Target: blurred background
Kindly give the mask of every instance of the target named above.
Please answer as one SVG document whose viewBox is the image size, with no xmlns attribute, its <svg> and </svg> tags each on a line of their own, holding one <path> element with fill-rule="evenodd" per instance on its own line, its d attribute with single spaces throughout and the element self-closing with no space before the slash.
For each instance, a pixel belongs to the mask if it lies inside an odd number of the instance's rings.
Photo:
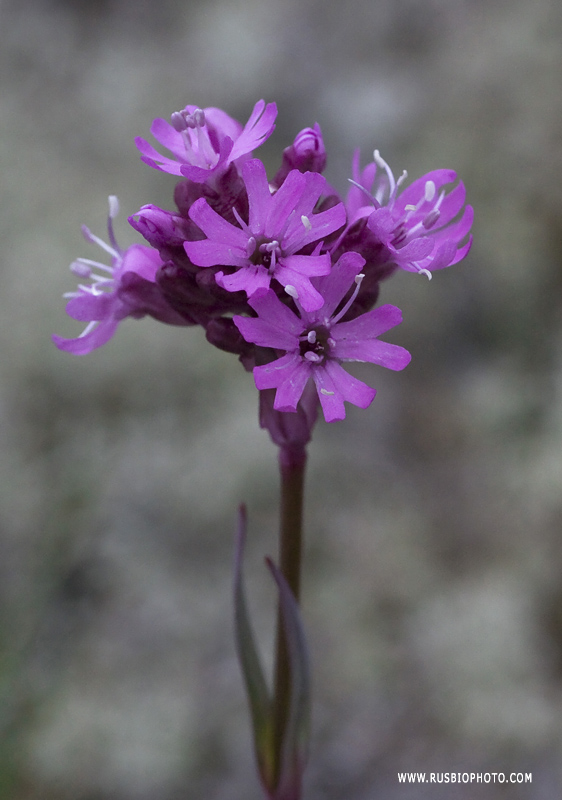
<svg viewBox="0 0 562 800">
<path fill-rule="evenodd" d="M 283 150 L 301 128 L 320 122 L 330 157 L 326 176 L 344 192 L 353 150 L 360 145 L 365 162 L 376 146 L 398 174 L 405 168 L 412 179 L 439 166 L 458 171 L 476 211 L 473 251 L 464 262 L 427 280 L 403 272 L 384 285 L 381 300 L 401 306 L 405 322 L 387 338 L 410 349 L 413 363 L 401 374 L 361 365 L 355 373 L 379 389 L 367 412 L 350 407 L 345 423 L 318 424 L 309 455 L 304 606 L 314 670 L 313 736 L 305 800 L 403 800 L 423 798 L 550 800 L 562 792 L 562 5 L 550 0 L 349 0 L 345 5 L 317 0 L 82 0 L 0 0 L 0 604 L 0 800 L 224 800 L 258 797 L 245 699 L 232 642 L 231 569 L 236 507 L 244 499 L 251 515 L 246 570 L 248 593 L 265 660 L 270 665 L 275 600 L 262 556 L 276 553 L 278 485 L 275 448 L 257 424 L 257 391 L 235 358 L 207 346 L 201 332 L 128 319 L 110 344 L 82 359 L 61 353 L 50 342 L 51 333 L 76 336 L 81 325 L 65 317 L 62 294 L 77 285 L 67 266 L 77 256 L 100 258 L 79 234 L 82 222 L 104 237 L 108 194 L 119 195 L 118 239 L 123 246 L 139 239 L 125 219 L 146 202 L 172 209 L 174 178 L 141 164 L 132 139 L 188 103 L 219 106 L 244 123 L 258 98 L 279 103 L 277 130 L 260 153 L 273 175 Z M 533 772 L 527 785 L 403 786 L 396 779 L 401 771 Z"/>
</svg>

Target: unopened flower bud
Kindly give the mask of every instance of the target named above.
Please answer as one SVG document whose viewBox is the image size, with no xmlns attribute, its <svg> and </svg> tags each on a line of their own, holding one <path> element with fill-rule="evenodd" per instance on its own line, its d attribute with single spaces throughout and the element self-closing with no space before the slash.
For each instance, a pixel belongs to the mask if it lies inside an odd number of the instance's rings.
<svg viewBox="0 0 562 800">
<path fill-rule="evenodd" d="M 305 128 L 298 133 L 292 145 L 285 149 L 283 153 L 283 162 L 273 181 L 274 186 L 279 187 L 284 181 L 290 171 L 296 169 L 302 172 L 323 172 L 326 165 L 326 152 L 320 127 L 316 122 L 313 128 Z"/>
</svg>

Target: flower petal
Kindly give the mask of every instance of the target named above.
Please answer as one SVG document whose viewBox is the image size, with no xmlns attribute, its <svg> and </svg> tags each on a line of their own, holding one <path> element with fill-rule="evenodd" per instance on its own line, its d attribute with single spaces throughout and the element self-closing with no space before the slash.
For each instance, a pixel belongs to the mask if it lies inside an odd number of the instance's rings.
<svg viewBox="0 0 562 800">
<path fill-rule="evenodd" d="M 259 389 L 265 389 L 278 388 L 285 380 L 290 380 L 292 375 L 298 367 L 302 364 L 302 360 L 298 354 L 292 353 L 288 353 L 280 358 L 267 364 L 255 367 L 253 373 L 256 386 Z"/>
<path fill-rule="evenodd" d="M 234 146 L 230 156 L 230 162 L 250 152 L 263 143 L 271 134 L 275 128 L 275 121 L 277 114 L 277 107 L 275 103 L 270 103 L 266 106 L 263 99 L 257 102 L 243 130 L 234 142 Z"/>
<path fill-rule="evenodd" d="M 320 401 L 322 405 L 325 417 L 327 422 L 345 418 L 344 400 L 362 408 L 367 408 L 375 397 L 377 391 L 348 373 L 335 360 L 327 360 L 323 366 L 314 370 L 314 379 L 318 389 Z"/>
<path fill-rule="evenodd" d="M 107 319 L 94 327 L 89 331 L 81 336 L 73 339 L 68 339 L 55 335 L 52 336 L 52 340 L 58 349 L 77 355 L 85 355 L 105 344 L 114 334 L 120 322 L 111 319 Z"/>
<path fill-rule="evenodd" d="M 284 381 L 278 387 L 274 403 L 274 409 L 283 412 L 296 412 L 297 406 L 311 373 L 311 368 L 309 364 L 302 359 L 298 358 L 292 370 L 287 374 Z"/>
<path fill-rule="evenodd" d="M 220 138 L 227 137 L 235 143 L 242 132 L 242 125 L 223 110 L 216 107 L 206 107 L 204 110 L 205 120 L 212 136 L 211 130 L 217 133 Z"/>
<path fill-rule="evenodd" d="M 175 175 L 181 176 L 180 163 L 176 160 L 162 155 L 142 137 L 136 137 L 134 141 L 137 148 L 141 154 L 141 160 L 145 163 L 153 168 Z"/>
<path fill-rule="evenodd" d="M 275 271 L 274 275 L 277 281 L 286 287 L 291 286 L 291 296 L 296 298 L 305 312 L 313 312 L 323 307 L 324 303 L 324 298 L 312 284 L 309 278 L 297 271 L 285 266 L 283 261 Z M 310 257 L 303 256 L 302 258 L 305 259 Z"/>
<path fill-rule="evenodd" d="M 282 240 L 284 251 L 288 250 L 285 240 L 285 233 L 290 216 L 295 214 L 295 209 L 306 186 L 306 177 L 297 170 L 292 170 L 281 186 L 270 198 L 268 211 L 263 234 L 273 239 Z"/>
<path fill-rule="evenodd" d="M 66 313 L 75 320 L 82 321 L 101 321 L 113 312 L 116 302 L 116 297 L 114 293 L 105 292 L 96 295 L 88 293 L 82 293 L 77 296 L 70 299 L 66 306 Z"/>
<path fill-rule="evenodd" d="M 298 350 L 299 344 L 299 336 L 304 330 L 303 322 L 285 305 L 278 298 L 272 290 L 264 292 L 259 292 L 249 299 L 249 304 L 259 315 L 258 319 L 239 316 L 233 316 L 234 322 L 246 340 L 261 346 L 294 351 Z"/>
<path fill-rule="evenodd" d="M 248 196 L 249 208 L 249 227 L 253 235 L 260 235 L 264 233 L 268 213 L 271 201 L 271 194 L 264 165 L 259 159 L 252 159 L 244 164 L 242 170 Z"/>
<path fill-rule="evenodd" d="M 402 312 L 398 307 L 387 304 L 362 314 L 351 320 L 334 325 L 331 330 L 331 337 L 339 343 L 350 342 L 360 342 L 370 339 L 374 339 L 402 322 Z"/>
<path fill-rule="evenodd" d="M 230 245 L 224 243 L 220 243 L 212 239 L 207 239 L 193 242 L 188 241 L 184 242 L 184 248 L 187 255 L 194 265 L 201 267 L 226 266 L 243 267 L 247 265 L 248 260 L 244 253 L 242 255 L 240 248 L 234 248 Z"/>
<path fill-rule="evenodd" d="M 358 252 L 346 252 L 341 256 L 328 274 L 314 280 L 314 284 L 325 300 L 320 310 L 321 314 L 313 315 L 312 319 L 317 322 L 321 318 L 327 320 L 332 316 L 345 296 L 354 284 L 354 278 L 358 275 L 365 264 L 365 260 Z"/>
<path fill-rule="evenodd" d="M 271 278 L 266 269 L 260 265 L 256 266 L 251 265 L 242 268 L 230 275 L 226 275 L 221 272 L 217 272 L 215 278 L 218 285 L 230 292 L 245 291 L 248 297 L 251 297 L 255 292 L 269 288 Z"/>
</svg>

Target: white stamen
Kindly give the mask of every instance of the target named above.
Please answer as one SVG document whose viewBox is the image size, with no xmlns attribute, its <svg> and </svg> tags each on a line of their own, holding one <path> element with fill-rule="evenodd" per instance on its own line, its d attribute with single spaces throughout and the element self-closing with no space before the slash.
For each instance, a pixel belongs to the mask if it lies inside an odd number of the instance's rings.
<svg viewBox="0 0 562 800">
<path fill-rule="evenodd" d="M 99 246 L 114 258 L 118 257 L 119 254 L 117 250 L 112 247 L 91 232 L 87 226 L 82 225 L 82 234 L 86 240 Z"/>
<path fill-rule="evenodd" d="M 436 191 L 436 187 L 434 181 L 428 180 L 425 184 L 425 189 L 424 193 L 426 202 L 431 202 L 435 196 Z"/>
<path fill-rule="evenodd" d="M 304 354 L 304 358 L 310 362 L 317 363 L 321 361 L 322 361 L 322 356 L 312 351 L 308 351 Z"/>
<path fill-rule="evenodd" d="M 232 212 L 240 226 L 244 231 L 249 232 L 249 228 L 248 226 L 241 217 L 239 213 L 235 207 L 232 207 Z"/>
<path fill-rule="evenodd" d="M 374 150 L 374 159 L 377 165 L 381 168 L 385 170 L 389 184 L 389 201 L 393 201 L 394 199 L 397 186 L 396 181 L 388 163 L 382 158 L 378 150 Z"/>
<path fill-rule="evenodd" d="M 92 274 L 89 279 L 93 282 L 93 286 L 89 287 L 95 290 L 97 285 L 109 285 L 113 284 L 113 278 L 108 278 L 100 275 Z"/>
<path fill-rule="evenodd" d="M 255 237 L 251 236 L 248 240 L 246 247 L 246 255 L 249 259 L 254 252 L 256 248 L 256 244 L 257 244 Z"/>
<path fill-rule="evenodd" d="M 348 310 L 356 298 L 360 288 L 362 282 L 365 276 L 363 273 L 359 273 L 354 279 L 356 286 L 351 296 L 347 302 L 338 314 L 331 319 L 331 324 L 337 323 L 344 315 Z M 335 342 L 329 339 L 327 343 L 331 346 L 335 346 Z"/>
<path fill-rule="evenodd" d="M 109 210 L 108 217 L 108 226 L 107 224 L 109 243 L 116 255 L 121 255 L 122 252 L 117 243 L 113 227 L 113 221 L 119 213 L 119 203 L 118 199 L 114 194 L 108 197 Z"/>
<path fill-rule="evenodd" d="M 382 158 L 378 149 L 374 149 L 374 160 L 378 166 L 386 170 L 388 166 L 387 162 Z"/>
<path fill-rule="evenodd" d="M 374 204 L 375 202 L 373 195 L 363 186 L 361 184 L 350 178 L 348 178 L 348 182 L 350 183 L 363 192 L 371 202 L 372 203 Z"/>
<path fill-rule="evenodd" d="M 74 263 L 70 265 L 70 268 L 73 273 L 78 275 L 78 273 L 74 271 L 74 265 L 77 264 L 87 265 L 94 268 L 107 272 L 113 275 L 114 270 L 113 267 L 107 265 L 93 260 L 79 257 Z M 91 269 L 90 272 L 91 275 Z"/>
<path fill-rule="evenodd" d="M 307 341 L 311 344 L 315 344 L 317 339 L 317 334 L 316 330 L 312 330 L 308 332 L 307 337 Z"/>
<path fill-rule="evenodd" d="M 402 174 L 400 176 L 397 181 L 396 186 L 398 187 L 407 179 L 408 175 L 407 171 L 403 170 Z"/>
<path fill-rule="evenodd" d="M 288 283 L 285 287 L 285 292 L 291 297 L 296 300 L 299 297 L 297 289 L 292 285 Z"/>
<path fill-rule="evenodd" d="M 422 274 L 424 275 L 430 280 L 432 279 L 432 275 L 431 272 L 426 269 L 423 268 L 418 270 L 418 272 L 421 276 Z"/>
<path fill-rule="evenodd" d="M 301 217 L 301 221 L 304 227 L 309 231 L 312 229 L 312 224 L 307 216 L 303 215 Z"/>
<path fill-rule="evenodd" d="M 324 388 L 323 388 L 319 391 L 325 396 L 332 396 L 336 393 L 334 391 L 330 391 Z"/>
<path fill-rule="evenodd" d="M 262 252 L 272 253 L 279 248 L 279 242 L 275 240 L 270 241 L 272 242 L 267 242 L 262 244 L 259 249 L 261 253 Z"/>
<path fill-rule="evenodd" d="M 119 212 L 119 202 L 117 196 L 112 195 L 108 197 L 109 209 L 109 215 L 110 219 L 115 219 Z"/>
<path fill-rule="evenodd" d="M 85 336 L 89 333 L 97 326 L 98 322 L 99 321 L 95 320 L 89 323 L 79 336 L 78 338 L 81 338 Z"/>
<path fill-rule="evenodd" d="M 412 204 L 408 204 L 405 206 L 405 210 L 408 211 L 415 211 L 417 207 L 415 207 L 417 206 Z"/>
<path fill-rule="evenodd" d="M 76 276 L 80 278 L 89 278 L 92 272 L 91 267 L 86 263 L 80 260 L 77 260 L 71 264 L 70 267 L 71 272 Z"/>
</svg>

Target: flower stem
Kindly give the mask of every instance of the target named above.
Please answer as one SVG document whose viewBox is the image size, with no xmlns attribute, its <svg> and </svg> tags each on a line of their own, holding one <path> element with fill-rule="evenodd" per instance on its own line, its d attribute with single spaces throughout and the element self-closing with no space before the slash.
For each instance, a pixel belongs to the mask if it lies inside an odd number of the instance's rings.
<svg viewBox="0 0 562 800">
<path fill-rule="evenodd" d="M 289 586 L 297 603 L 299 602 L 302 553 L 302 530 L 304 479 L 306 460 L 306 448 L 300 446 L 281 446 L 279 457 L 281 484 L 280 535 L 279 546 L 279 567 Z M 279 778 L 282 760 L 284 736 L 287 724 L 291 693 L 291 678 L 288 651 L 279 606 L 277 621 L 273 712 L 274 716 L 274 748 L 275 780 Z"/>
</svg>

